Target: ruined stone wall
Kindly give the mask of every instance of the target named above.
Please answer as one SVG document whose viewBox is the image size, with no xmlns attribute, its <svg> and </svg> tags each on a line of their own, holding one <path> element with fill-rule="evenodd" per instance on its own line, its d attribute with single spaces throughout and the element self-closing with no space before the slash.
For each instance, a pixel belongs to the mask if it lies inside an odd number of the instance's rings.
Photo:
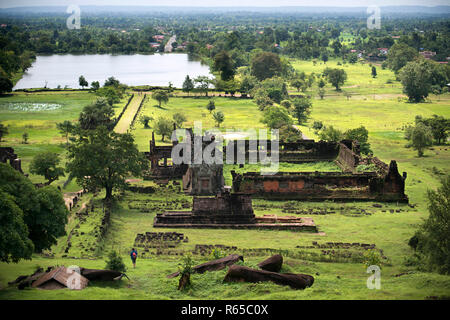
<svg viewBox="0 0 450 320">
<path fill-rule="evenodd" d="M 359 154 L 355 153 L 353 150 L 348 147 L 348 145 L 343 142 L 342 142 L 340 143 L 339 144 L 339 151 L 338 155 L 336 159 L 336 164 L 345 172 L 354 172 L 356 167 L 359 163 L 361 158 Z"/>
<path fill-rule="evenodd" d="M 403 177 L 398 173 L 395 161 L 392 161 L 390 168 L 389 173 L 385 175 L 379 175 L 375 172 L 357 173 L 319 172 L 285 172 L 272 175 L 264 175 L 254 172 L 249 172 L 242 174 L 237 174 L 232 171 L 233 181 L 233 190 L 236 192 L 243 192 L 248 193 L 257 198 L 261 198 L 287 200 L 297 200 L 301 199 L 310 200 L 368 200 L 408 202 L 407 197 L 404 193 L 404 180 L 407 178 L 405 173 Z"/>
<path fill-rule="evenodd" d="M 5 163 L 9 163 L 16 170 L 23 174 L 23 171 L 21 167 L 21 159 L 18 158 L 17 154 L 14 153 L 14 149 L 10 147 L 0 147 L 0 162 Z"/>
<path fill-rule="evenodd" d="M 302 141 L 291 143 L 279 142 L 279 162 L 299 163 L 321 161 L 331 161 L 335 160 L 339 152 L 339 144 L 335 142 L 330 142 L 322 141 L 316 142 L 313 140 L 302 140 Z M 235 140 L 229 142 L 227 146 L 223 149 L 224 160 L 228 162 L 230 160 L 227 156 L 226 150 L 233 150 L 233 160 L 235 164 L 238 162 L 238 153 L 246 157 L 245 159 L 253 158 L 261 161 L 259 154 L 259 150 L 267 150 L 268 156 L 271 156 L 271 140 Z"/>
</svg>

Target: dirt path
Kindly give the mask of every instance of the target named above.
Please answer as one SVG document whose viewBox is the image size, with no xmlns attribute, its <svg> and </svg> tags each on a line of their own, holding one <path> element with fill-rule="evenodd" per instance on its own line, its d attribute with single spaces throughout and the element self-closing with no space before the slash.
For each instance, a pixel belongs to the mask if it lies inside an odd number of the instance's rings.
<svg viewBox="0 0 450 320">
<path fill-rule="evenodd" d="M 144 94 L 140 95 L 136 93 L 130 102 L 126 110 L 117 124 L 114 129 L 115 132 L 120 133 L 126 133 L 130 126 L 136 113 L 137 113 L 141 102 L 144 97 Z"/>
<path fill-rule="evenodd" d="M 293 125 L 293 127 L 302 133 L 302 139 L 307 140 L 308 138 L 307 136 L 303 134 L 303 133 L 298 125 Z"/>
</svg>

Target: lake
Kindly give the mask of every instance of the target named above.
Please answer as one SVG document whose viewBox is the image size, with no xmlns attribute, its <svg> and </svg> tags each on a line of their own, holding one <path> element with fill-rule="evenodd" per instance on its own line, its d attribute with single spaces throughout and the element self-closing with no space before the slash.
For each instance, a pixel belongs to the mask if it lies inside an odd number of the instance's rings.
<svg viewBox="0 0 450 320">
<path fill-rule="evenodd" d="M 59 84 L 63 89 L 66 85 L 71 88 L 79 88 L 78 77 L 82 74 L 90 84 L 94 81 L 99 81 L 101 86 L 107 78 L 113 76 L 122 83 L 129 85 L 144 85 L 167 86 L 171 82 L 176 88 L 181 88 L 187 74 L 192 79 L 201 75 L 211 76 L 208 66 L 189 58 L 187 54 L 178 54 L 128 55 L 112 55 L 108 54 L 90 55 L 73 55 L 69 54 L 59 55 L 38 56 L 33 64 L 17 83 L 14 89 L 35 88 L 43 88 L 47 83 L 47 88 L 56 88 Z"/>
</svg>

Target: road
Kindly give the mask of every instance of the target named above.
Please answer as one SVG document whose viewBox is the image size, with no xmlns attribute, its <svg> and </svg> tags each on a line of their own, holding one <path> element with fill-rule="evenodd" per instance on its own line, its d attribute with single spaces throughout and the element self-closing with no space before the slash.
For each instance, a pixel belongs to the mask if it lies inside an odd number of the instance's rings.
<svg viewBox="0 0 450 320">
<path fill-rule="evenodd" d="M 173 35 L 168 41 L 165 46 L 164 51 L 165 52 L 170 52 L 168 53 L 172 52 L 173 48 L 172 47 L 172 43 L 176 42 L 176 35 Z"/>
<path fill-rule="evenodd" d="M 144 97 L 144 94 L 140 95 L 137 94 L 139 93 L 135 93 L 127 108 L 121 118 L 117 124 L 114 129 L 115 132 L 120 133 L 126 133 L 130 126 L 135 115 L 139 108 L 141 102 Z"/>
</svg>

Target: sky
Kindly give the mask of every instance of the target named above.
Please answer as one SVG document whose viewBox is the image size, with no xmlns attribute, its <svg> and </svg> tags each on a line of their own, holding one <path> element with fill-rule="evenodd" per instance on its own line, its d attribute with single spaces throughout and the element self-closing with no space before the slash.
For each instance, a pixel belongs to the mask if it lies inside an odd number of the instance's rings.
<svg viewBox="0 0 450 320">
<path fill-rule="evenodd" d="M 0 0 L 0 8 L 4 8 L 24 6 L 67 6 L 72 4 L 77 5 L 124 5 L 129 6 L 138 5 L 161 6 L 196 6 L 211 7 L 215 6 L 250 7 L 267 7 L 290 6 L 322 6 L 345 7 L 352 7 L 385 6 L 416 5 L 427 6 L 450 5 L 450 0 L 357 0 L 288 0 L 197 0 L 107 0 Z"/>
</svg>

